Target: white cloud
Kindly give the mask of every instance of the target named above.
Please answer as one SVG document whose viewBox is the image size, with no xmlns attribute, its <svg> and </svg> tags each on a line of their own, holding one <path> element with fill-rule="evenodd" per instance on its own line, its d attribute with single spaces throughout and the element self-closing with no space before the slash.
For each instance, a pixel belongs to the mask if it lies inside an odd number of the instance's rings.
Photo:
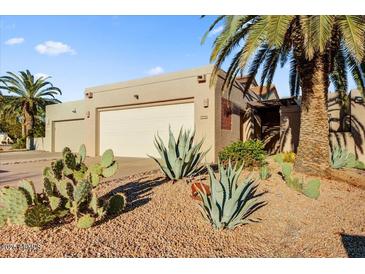
<svg viewBox="0 0 365 274">
<path fill-rule="evenodd" d="M 158 66 L 154 67 L 148 70 L 148 74 L 151 75 L 156 75 L 164 73 L 164 69 L 162 67 Z"/>
<path fill-rule="evenodd" d="M 35 74 L 34 75 L 35 79 L 44 78 L 46 78 L 50 76 L 44 73 L 37 73 Z"/>
<path fill-rule="evenodd" d="M 46 41 L 46 42 L 39 44 L 35 47 L 35 49 L 38 53 L 52 56 L 56 56 L 61 54 L 65 54 L 67 53 L 73 55 L 77 54 L 76 53 L 76 51 L 68 45 L 61 42 L 53 41 Z"/>
<path fill-rule="evenodd" d="M 222 26 L 223 25 L 219 26 L 215 28 L 214 28 L 210 31 L 208 36 L 211 37 L 212 37 L 219 34 L 219 33 L 223 31 L 224 27 Z"/>
<path fill-rule="evenodd" d="M 9 39 L 6 41 L 5 42 L 6 45 L 15 45 L 23 43 L 25 40 L 24 38 L 20 37 L 16 37 Z"/>
</svg>

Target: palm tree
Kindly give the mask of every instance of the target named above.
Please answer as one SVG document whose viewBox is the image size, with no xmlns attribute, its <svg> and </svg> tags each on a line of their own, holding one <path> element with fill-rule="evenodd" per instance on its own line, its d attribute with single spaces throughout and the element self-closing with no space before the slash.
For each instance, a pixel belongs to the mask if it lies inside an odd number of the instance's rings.
<svg viewBox="0 0 365 274">
<path fill-rule="evenodd" d="M 3 113 L 21 113 L 22 121 L 22 133 L 23 137 L 33 137 L 33 131 L 36 117 L 41 111 L 45 109 L 45 106 L 49 104 L 60 103 L 60 101 L 54 97 L 62 94 L 60 89 L 52 85 L 48 80 L 51 77 L 41 77 L 36 79 L 28 70 L 24 71 L 20 71 L 18 76 L 11 72 L 7 72 L 7 75 L 0 77 L 0 91 L 5 90 L 9 92 L 9 94 L 14 94 L 14 96 L 7 96 L 6 103 L 2 108 Z"/>
<path fill-rule="evenodd" d="M 261 85 L 271 85 L 276 69 L 280 65 L 290 64 L 289 86 L 292 96 L 298 96 L 301 92 L 301 114 L 300 137 L 296 161 L 294 166 L 296 170 L 309 173 L 317 173 L 329 169 L 329 129 L 327 107 L 327 97 L 329 84 L 332 81 L 337 91 L 344 94 L 347 90 L 347 74 L 350 73 L 360 90 L 364 92 L 365 72 L 365 16 L 221 16 L 217 17 L 203 38 L 202 43 L 209 33 L 219 24 L 223 23 L 223 30 L 217 37 L 214 42 L 210 61 L 215 62 L 214 77 L 233 51 L 237 50 L 229 64 L 223 88 L 229 90 L 232 86 L 237 75 L 247 70 L 249 81 L 245 87 L 246 92 L 261 67 Z"/>
</svg>

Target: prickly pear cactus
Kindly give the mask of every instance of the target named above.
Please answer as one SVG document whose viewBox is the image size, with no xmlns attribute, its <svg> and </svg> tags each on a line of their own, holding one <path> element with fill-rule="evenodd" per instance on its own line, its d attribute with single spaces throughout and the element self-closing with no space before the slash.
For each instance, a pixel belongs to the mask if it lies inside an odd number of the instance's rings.
<svg viewBox="0 0 365 274">
<path fill-rule="evenodd" d="M 62 200 L 61 199 L 61 198 L 54 196 L 49 196 L 48 198 L 50 207 L 52 210 L 53 211 L 57 210 L 61 205 Z"/>
<path fill-rule="evenodd" d="M 34 206 L 27 209 L 25 213 L 25 224 L 30 227 L 39 228 L 43 227 L 44 226 L 50 222 L 54 220 L 55 216 L 52 212 L 47 206 L 42 204 L 39 204 Z"/>
<path fill-rule="evenodd" d="M 7 212 L 5 208 L 0 208 L 0 228 L 4 226 L 4 224 L 5 226 L 8 218 L 7 215 Z"/>
<path fill-rule="evenodd" d="M 95 222 L 95 218 L 90 215 L 91 214 L 87 214 L 78 219 L 76 226 L 79 228 L 84 229 L 90 228 L 94 223 Z"/>
<path fill-rule="evenodd" d="M 126 198 L 124 194 L 119 193 L 114 195 L 108 200 L 107 205 L 107 214 L 114 215 L 121 213 L 125 207 L 126 203 Z"/>
<path fill-rule="evenodd" d="M 19 190 L 21 190 L 27 198 L 28 202 L 29 205 L 37 203 L 37 197 L 34 185 L 32 181 L 28 180 L 22 180 L 20 183 Z"/>
<path fill-rule="evenodd" d="M 73 194 L 73 200 L 77 203 L 79 204 L 83 202 L 88 198 L 91 193 L 92 187 L 91 183 L 87 181 L 81 181 L 83 182 L 79 182 L 74 189 Z"/>
<path fill-rule="evenodd" d="M 25 195 L 21 190 L 11 187 L 5 187 L 0 190 L 0 204 L 4 209 L 8 220 L 13 224 L 20 225 L 24 225 L 24 215 L 29 206 L 28 201 Z"/>
<path fill-rule="evenodd" d="M 320 180 L 318 179 L 314 179 L 309 181 L 308 182 L 306 186 L 305 186 L 303 190 L 303 194 L 308 197 L 314 199 L 318 199 L 318 198 L 320 195 Z"/>
</svg>

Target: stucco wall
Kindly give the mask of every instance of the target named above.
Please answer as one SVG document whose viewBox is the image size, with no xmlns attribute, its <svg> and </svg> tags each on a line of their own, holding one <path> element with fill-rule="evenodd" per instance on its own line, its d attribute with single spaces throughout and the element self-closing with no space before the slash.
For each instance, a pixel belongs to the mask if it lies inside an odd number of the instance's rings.
<svg viewBox="0 0 365 274">
<path fill-rule="evenodd" d="M 194 116 L 197 139 L 205 138 L 205 149 L 211 148 L 207 157 L 207 161 L 214 161 L 215 154 L 214 141 L 215 136 L 214 131 L 214 120 L 215 112 L 214 108 L 215 100 L 215 96 L 214 89 L 209 86 L 211 66 L 206 67 L 172 73 L 114 84 L 91 88 L 87 88 L 85 93 L 92 93 L 92 98 L 85 98 L 85 111 L 89 114 L 85 121 L 86 122 L 85 133 L 87 137 L 86 144 L 88 152 L 92 157 L 100 154 L 99 147 L 99 112 L 108 109 L 116 108 L 114 109 L 133 108 L 143 106 L 170 104 L 186 101 L 194 102 Z M 197 75 L 205 75 L 206 79 L 204 83 L 198 83 Z"/>
<path fill-rule="evenodd" d="M 355 102 L 355 98 L 357 97 L 361 97 L 360 91 L 356 90 L 352 90 L 351 93 L 351 132 L 354 138 L 355 148 L 355 153 L 359 159 L 360 160 L 364 162 L 365 162 L 365 104 L 364 102 L 360 103 Z"/>
<path fill-rule="evenodd" d="M 33 138 L 33 144 L 31 144 L 31 139 L 28 137 L 26 141 L 26 147 L 27 149 L 38 150 L 42 151 L 46 150 L 46 139 L 45 137 L 41 137 Z"/>
<path fill-rule="evenodd" d="M 85 104 L 83 100 L 78 101 L 68 102 L 60 104 L 50 105 L 46 107 L 46 122 L 45 135 L 44 150 L 49 151 L 53 151 L 54 141 L 54 128 L 55 122 L 62 121 L 81 119 L 85 118 Z M 77 135 L 85 133 L 85 126 L 76 129 L 80 132 L 75 132 Z M 69 137 L 72 138 L 72 136 Z"/>
<path fill-rule="evenodd" d="M 218 158 L 218 153 L 226 146 L 233 142 L 246 138 L 244 137 L 245 133 L 244 122 L 243 116 L 245 112 L 247 98 L 245 100 L 241 89 L 237 86 L 235 84 L 230 92 L 226 91 L 222 91 L 222 87 L 224 82 L 225 73 L 221 73 L 220 77 L 217 80 L 215 88 L 216 99 L 215 104 L 215 118 L 215 130 L 216 138 L 215 142 L 216 156 L 215 160 L 219 159 Z M 230 109 L 231 107 L 230 118 L 231 123 L 229 128 L 223 126 L 222 119 L 223 112 L 222 111 L 222 98 L 230 102 Z"/>
<path fill-rule="evenodd" d="M 280 136 L 279 141 L 280 151 L 285 152 L 296 151 L 298 144 L 299 140 L 300 118 L 300 107 L 295 105 L 290 106 L 280 106 Z"/>
</svg>

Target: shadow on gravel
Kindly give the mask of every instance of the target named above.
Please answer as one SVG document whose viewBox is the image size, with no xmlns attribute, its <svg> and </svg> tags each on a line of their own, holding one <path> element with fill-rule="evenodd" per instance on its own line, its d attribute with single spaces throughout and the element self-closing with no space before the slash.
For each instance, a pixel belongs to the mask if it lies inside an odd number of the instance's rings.
<svg viewBox="0 0 365 274">
<path fill-rule="evenodd" d="M 346 251 L 349 258 L 365 258 L 365 236 L 353 235 L 344 234 L 340 234 L 341 236 L 342 243 Z"/>
<path fill-rule="evenodd" d="M 106 198 L 112 194 L 121 193 L 125 194 L 127 198 L 127 203 L 126 207 L 121 214 L 132 211 L 137 208 L 146 204 L 151 200 L 150 196 L 153 188 L 170 181 L 164 177 L 161 177 L 154 180 L 143 181 L 144 178 L 134 181 L 128 183 L 120 186 L 112 190 L 101 199 Z M 120 214 L 112 216 L 108 216 L 99 221 L 95 224 L 96 226 L 106 222 L 115 218 Z"/>
<path fill-rule="evenodd" d="M 127 204 L 126 208 L 124 212 L 132 211 L 137 208 L 146 204 L 151 200 L 150 196 L 153 188 L 158 186 L 169 181 L 167 178 L 161 177 L 151 181 L 143 181 L 143 178 L 136 181 L 131 182 L 121 186 L 113 190 L 112 192 L 122 192 L 126 195 L 127 199 Z"/>
</svg>

